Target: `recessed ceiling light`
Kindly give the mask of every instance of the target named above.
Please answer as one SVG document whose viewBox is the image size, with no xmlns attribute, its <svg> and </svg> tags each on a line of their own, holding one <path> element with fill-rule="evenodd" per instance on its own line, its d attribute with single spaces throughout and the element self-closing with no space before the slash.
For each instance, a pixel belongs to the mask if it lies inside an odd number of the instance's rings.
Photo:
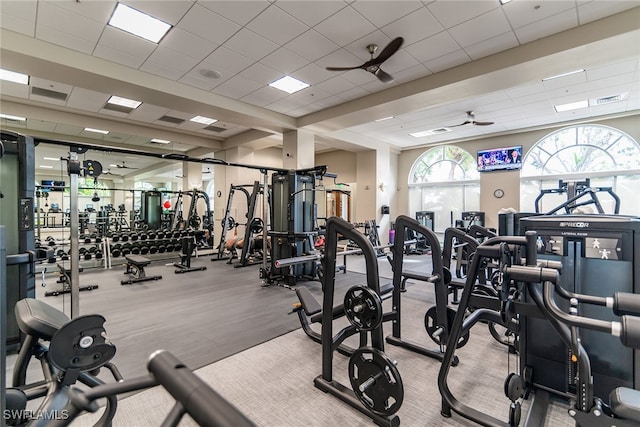
<svg viewBox="0 0 640 427">
<path fill-rule="evenodd" d="M 119 2 L 108 24 L 112 26 L 150 41 L 157 44 L 169 30 L 172 26 L 151 16 L 125 5 Z"/>
<path fill-rule="evenodd" d="M 558 75 L 550 76 L 552 77 L 543 78 L 542 81 L 546 81 L 555 79 L 568 76 L 575 74 L 581 73 L 586 71 L 583 69 L 579 69 L 577 70 L 576 70 L 564 73 Z"/>
<path fill-rule="evenodd" d="M 578 109 L 585 108 L 589 106 L 588 100 L 584 100 L 582 101 L 581 101 L 554 106 L 556 112 L 563 112 Z"/>
<path fill-rule="evenodd" d="M 190 121 L 191 121 L 203 124 L 210 125 L 218 121 L 217 119 L 207 118 L 209 117 L 198 116 L 196 116 L 190 119 Z"/>
<path fill-rule="evenodd" d="M 108 103 L 125 107 L 128 107 L 134 109 L 140 106 L 143 102 L 129 99 L 116 96 L 111 96 L 107 102 Z"/>
<path fill-rule="evenodd" d="M 154 138 L 149 141 L 153 143 L 164 144 L 168 144 L 172 141 L 168 140 L 166 140 Z"/>
<path fill-rule="evenodd" d="M 432 133 L 429 131 L 419 131 L 421 132 L 410 133 L 409 135 L 416 138 L 419 138 L 431 135 Z"/>
<path fill-rule="evenodd" d="M 290 76 L 285 76 L 269 84 L 269 86 L 286 92 L 292 94 L 306 88 L 311 85 L 296 79 Z"/>
<path fill-rule="evenodd" d="M 386 117 L 375 120 L 375 122 L 380 122 L 392 119 L 396 116 L 389 116 L 387 117 Z"/>
<path fill-rule="evenodd" d="M 16 116 L 0 113 L 0 118 L 3 118 L 9 120 L 22 121 L 26 121 L 26 118 L 24 117 Z"/>
<path fill-rule="evenodd" d="M 60 158 L 47 157 L 43 157 L 44 160 L 56 161 L 60 161 Z"/>
<path fill-rule="evenodd" d="M 7 70 L 0 69 L 0 80 L 4 80 L 26 85 L 29 83 L 29 76 L 24 74 Z"/>
<path fill-rule="evenodd" d="M 84 128 L 84 130 L 88 132 L 92 132 L 96 133 L 105 134 L 105 135 L 109 133 L 109 131 L 105 130 L 98 129 L 92 128 Z"/>
<path fill-rule="evenodd" d="M 39 168 L 47 169 L 51 169 L 55 168 L 53 166 L 45 165 L 39 165 Z"/>
</svg>

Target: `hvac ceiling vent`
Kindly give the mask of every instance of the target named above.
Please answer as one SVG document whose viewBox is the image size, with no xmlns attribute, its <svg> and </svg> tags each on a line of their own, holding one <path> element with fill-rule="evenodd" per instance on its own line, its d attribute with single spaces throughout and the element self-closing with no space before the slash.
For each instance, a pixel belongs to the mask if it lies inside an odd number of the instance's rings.
<svg viewBox="0 0 640 427">
<path fill-rule="evenodd" d="M 186 120 L 178 118 L 166 115 L 161 117 L 157 120 L 175 124 L 180 124 L 184 122 Z"/>
<path fill-rule="evenodd" d="M 208 131 L 217 132 L 217 133 L 222 132 L 226 130 L 225 128 L 211 125 L 204 128 L 203 129 Z"/>
<path fill-rule="evenodd" d="M 435 135 L 444 133 L 451 132 L 451 129 L 450 129 L 446 127 L 441 127 L 443 128 L 438 128 L 430 130 L 431 134 Z"/>
<path fill-rule="evenodd" d="M 611 96 L 598 98 L 597 97 L 595 105 L 600 105 L 619 101 L 622 99 L 622 95 L 615 95 Z"/>
<path fill-rule="evenodd" d="M 68 94 L 47 89 L 36 87 L 32 87 L 30 92 L 34 95 L 55 99 L 61 101 L 66 101 Z"/>
</svg>

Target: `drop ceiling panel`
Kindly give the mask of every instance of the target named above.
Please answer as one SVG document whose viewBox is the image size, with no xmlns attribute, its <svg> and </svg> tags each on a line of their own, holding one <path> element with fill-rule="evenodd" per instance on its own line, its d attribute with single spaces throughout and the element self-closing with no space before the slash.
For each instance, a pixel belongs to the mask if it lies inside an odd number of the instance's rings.
<svg viewBox="0 0 640 427">
<path fill-rule="evenodd" d="M 307 64 L 308 61 L 289 50 L 285 48 L 281 47 L 264 58 L 260 62 L 265 65 L 286 74 L 291 73 Z"/>
<path fill-rule="evenodd" d="M 201 60 L 214 51 L 219 45 L 182 29 L 177 27 L 170 30 L 163 39 L 161 43 L 161 47 L 181 52 L 185 55 Z"/>
<path fill-rule="evenodd" d="M 196 3 L 179 22 L 176 26 L 186 31 L 217 44 L 222 44 L 242 27 L 237 24 Z"/>
<path fill-rule="evenodd" d="M 424 63 L 447 54 L 454 52 L 460 49 L 460 47 L 456 41 L 446 32 L 442 32 L 432 36 L 406 47 L 405 51 L 418 61 Z"/>
<path fill-rule="evenodd" d="M 542 20 L 516 29 L 514 30 L 521 44 L 527 43 L 547 36 L 559 32 L 569 29 L 577 25 L 577 13 L 573 10 L 569 10 L 559 14 Z"/>
<path fill-rule="evenodd" d="M 424 64 L 431 72 L 435 73 L 449 69 L 454 67 L 471 61 L 470 57 L 466 53 L 466 52 L 461 49 L 454 52 L 449 53 L 431 60 L 426 61 Z"/>
<path fill-rule="evenodd" d="M 584 4 L 578 4 L 578 10 L 579 22 L 581 25 L 600 19 L 604 17 L 630 9 L 638 6 L 638 2 L 635 0 L 621 0 L 616 2 L 604 1 L 596 1 L 584 2 Z"/>
<path fill-rule="evenodd" d="M 309 30 L 285 45 L 285 47 L 300 56 L 310 61 L 314 61 L 340 48 L 339 46 L 330 40 L 314 30 Z"/>
<path fill-rule="evenodd" d="M 415 11 L 381 28 L 381 30 L 391 38 L 402 36 L 405 40 L 405 45 L 408 46 L 418 41 L 422 40 L 439 32 L 444 29 L 427 9 L 423 8 Z"/>
<path fill-rule="evenodd" d="M 568 10 L 572 10 L 575 12 L 575 0 L 556 0 L 548 2 L 544 2 L 527 0 L 521 1 L 514 1 L 504 5 L 502 10 L 513 28 L 519 28 L 533 23 L 542 21 L 546 18 L 556 15 Z"/>
<path fill-rule="evenodd" d="M 462 47 L 466 47 L 499 35 L 511 30 L 511 28 L 501 9 L 495 9 L 449 29 L 448 32 Z"/>
<path fill-rule="evenodd" d="M 350 7 L 346 7 L 328 18 L 314 27 L 314 29 L 340 46 L 345 46 L 352 42 L 354 39 L 358 39 L 376 30 L 375 26 Z"/>
<path fill-rule="evenodd" d="M 0 81 L 0 93 L 4 96 L 10 96 L 17 97 L 25 99 L 28 99 L 29 95 L 30 87 L 27 85 L 1 80 Z"/>
<path fill-rule="evenodd" d="M 256 63 L 241 72 L 240 75 L 247 78 L 257 82 L 264 82 L 263 86 L 267 86 L 267 84 L 283 76 L 282 72 L 275 70 L 260 63 Z"/>
<path fill-rule="evenodd" d="M 254 1 L 256 0 L 248 0 L 240 1 L 234 0 L 230 1 L 214 0 L 199 0 L 198 4 L 225 17 L 242 26 L 246 25 L 250 21 L 256 16 L 271 4 L 266 0 Z"/>
<path fill-rule="evenodd" d="M 234 51 L 240 54 L 257 61 L 266 56 L 277 49 L 278 45 L 267 39 L 247 29 L 243 29 L 239 31 L 225 43 L 225 46 Z"/>
<path fill-rule="evenodd" d="M 216 71 L 225 70 L 228 78 L 238 73 L 253 64 L 254 60 L 242 55 L 227 48 L 221 46 L 208 56 L 204 60 L 199 68 L 209 68 Z"/>
<path fill-rule="evenodd" d="M 127 0 L 126 4 L 131 7 L 167 23 L 174 25 L 186 14 L 189 9 L 193 7 L 193 2 L 187 1 L 138 0 Z"/>
<path fill-rule="evenodd" d="M 283 45 L 309 29 L 307 25 L 296 19 L 289 14 L 276 7 L 269 7 L 245 26 L 247 28 L 279 45 Z"/>
<path fill-rule="evenodd" d="M 419 64 L 404 70 L 400 71 L 394 71 L 393 76 L 394 80 L 399 83 L 405 83 L 427 75 L 432 74 L 426 67 L 421 64 Z"/>
<path fill-rule="evenodd" d="M 31 119 L 27 121 L 27 128 L 30 129 L 39 131 L 44 132 L 54 132 L 56 127 L 55 123 L 44 121 Z"/>
<path fill-rule="evenodd" d="M 347 6 L 346 2 L 339 0 L 306 0 L 298 1 L 294 0 L 288 1 L 281 1 L 276 3 L 277 7 L 287 12 L 309 26 L 314 26 L 328 18 Z"/>
<path fill-rule="evenodd" d="M 510 31 L 497 36 L 469 46 L 464 49 L 467 54 L 474 60 L 518 46 L 518 40 L 513 33 Z"/>
<path fill-rule="evenodd" d="M 455 26 L 471 19 L 476 16 L 481 15 L 489 11 L 500 7 L 498 2 L 490 1 L 464 0 L 456 1 L 436 1 L 430 2 L 425 6 L 438 21 L 442 25 L 447 28 Z"/>
<path fill-rule="evenodd" d="M 94 112 L 98 112 L 105 104 L 109 98 L 110 95 L 78 87 L 73 87 L 67 99 L 67 106 L 76 109 Z"/>
<path fill-rule="evenodd" d="M 224 79 L 209 79 L 202 76 L 198 71 L 196 66 L 196 71 L 191 71 L 187 74 L 183 76 L 179 79 L 179 82 L 204 90 L 209 91 L 211 90 L 226 80 Z"/>
<path fill-rule="evenodd" d="M 240 75 L 236 75 L 213 89 L 213 92 L 234 99 L 239 99 L 251 92 L 263 86 L 261 83 L 255 81 Z"/>
<path fill-rule="evenodd" d="M 46 0 L 47 3 L 52 3 L 57 7 L 65 10 L 68 12 L 88 18 L 99 23 L 106 24 L 109 20 L 115 9 L 117 2 L 116 0 L 86 1 L 72 1 Z M 39 4 L 43 5 L 45 1 L 40 0 Z M 3 0 L 3 7 L 6 2 Z M 36 3 L 34 2 L 23 2 L 26 3 Z"/>
<path fill-rule="evenodd" d="M 377 50 L 374 55 L 374 57 L 378 56 L 385 47 L 392 39 L 381 31 L 377 30 L 345 46 L 344 48 L 355 56 L 359 58 L 362 63 L 371 59 L 371 56 L 367 48 L 368 44 L 374 44 L 378 46 Z M 385 61 L 386 66 L 387 61 Z"/>
<path fill-rule="evenodd" d="M 37 3 L 35 2 L 30 2 L 14 0 L 12 1 L 3 1 L 0 10 L 0 22 L 2 27 L 19 33 L 34 36 L 35 32 L 35 27 Z"/>
<path fill-rule="evenodd" d="M 54 44 L 84 53 L 91 54 L 95 47 L 95 42 L 89 41 L 83 38 L 82 38 L 44 26 L 39 26 L 37 30 L 37 36 Z"/>
<path fill-rule="evenodd" d="M 245 96 L 240 100 L 256 105 L 263 106 L 277 101 L 287 96 L 287 93 L 271 87 L 267 86 L 256 90 Z"/>
<path fill-rule="evenodd" d="M 47 2 L 40 2 L 38 9 L 38 32 L 40 27 L 45 27 L 73 37 L 91 42 L 95 44 L 98 40 L 102 31 L 102 25 L 96 25 L 96 21 L 62 8 L 57 7 L 57 3 Z"/>
<path fill-rule="evenodd" d="M 366 2 L 356 2 L 351 5 L 354 9 L 377 27 L 380 28 L 424 6 L 420 1 L 397 1 L 393 2 L 371 1 Z"/>
<path fill-rule="evenodd" d="M 124 31 L 106 26 L 93 55 L 134 68 L 138 68 L 153 51 L 157 45 L 138 37 L 132 36 Z"/>
<path fill-rule="evenodd" d="M 153 52 L 139 69 L 174 80 L 177 80 L 198 64 L 199 60 L 186 55 L 179 51 L 158 47 Z"/>
<path fill-rule="evenodd" d="M 143 103 L 137 108 L 133 110 L 129 116 L 131 119 L 146 122 L 152 122 L 165 115 L 168 114 L 169 110 L 168 108 L 146 103 Z"/>
</svg>

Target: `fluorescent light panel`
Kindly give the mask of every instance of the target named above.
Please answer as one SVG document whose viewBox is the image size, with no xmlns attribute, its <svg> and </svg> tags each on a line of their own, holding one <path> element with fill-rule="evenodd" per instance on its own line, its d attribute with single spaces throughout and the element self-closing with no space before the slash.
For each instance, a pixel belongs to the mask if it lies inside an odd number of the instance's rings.
<svg viewBox="0 0 640 427">
<path fill-rule="evenodd" d="M 105 134 L 105 135 L 109 133 L 109 131 L 105 130 L 98 129 L 92 128 L 84 128 L 85 131 L 92 132 L 96 133 Z"/>
<path fill-rule="evenodd" d="M 114 12 L 108 24 L 112 26 L 150 41 L 154 43 L 158 43 L 170 29 L 171 25 L 121 3 L 118 3 Z"/>
<path fill-rule="evenodd" d="M 0 69 L 0 80 L 3 80 L 17 83 L 27 85 L 29 82 L 29 76 L 24 74 L 3 69 Z"/>
<path fill-rule="evenodd" d="M 0 113 L 0 118 L 8 119 L 9 120 L 22 121 L 26 121 L 26 119 L 25 117 L 15 116 L 7 114 Z"/>
<path fill-rule="evenodd" d="M 421 132 L 410 133 L 409 135 L 416 138 L 419 138 L 431 135 L 432 133 L 429 131 L 419 131 Z"/>
<path fill-rule="evenodd" d="M 43 157 L 43 160 L 58 161 L 60 161 L 60 158 L 47 157 Z"/>
<path fill-rule="evenodd" d="M 379 118 L 381 119 L 376 119 L 375 122 L 380 122 L 392 119 L 396 116 L 387 116 L 389 117 Z"/>
<path fill-rule="evenodd" d="M 585 108 L 589 106 L 589 104 L 588 100 L 585 100 L 581 101 L 554 106 L 556 112 L 563 112 L 578 109 Z"/>
<path fill-rule="evenodd" d="M 287 75 L 269 84 L 269 86 L 281 90 L 290 94 L 297 92 L 310 86 L 310 85 L 306 83 Z"/>
<path fill-rule="evenodd" d="M 168 144 L 172 141 L 168 140 L 166 140 L 154 138 L 150 140 L 152 141 L 150 142 L 161 144 Z"/>
<path fill-rule="evenodd" d="M 192 118 L 191 117 L 190 121 L 203 124 L 210 125 L 218 121 L 217 119 L 214 119 L 202 116 L 196 116 Z"/>
<path fill-rule="evenodd" d="M 39 165 L 39 168 L 49 169 L 53 169 L 54 168 L 53 166 L 45 165 Z"/>
<path fill-rule="evenodd" d="M 133 108 L 134 109 L 140 106 L 143 102 L 129 99 L 116 96 L 111 96 L 107 102 L 108 103 L 125 107 Z"/>
<path fill-rule="evenodd" d="M 541 81 L 546 81 L 555 79 L 568 76 L 575 74 L 576 74 L 586 71 L 583 69 L 580 69 L 576 70 L 568 72 L 553 76 L 541 79 L 543 80 Z"/>
</svg>

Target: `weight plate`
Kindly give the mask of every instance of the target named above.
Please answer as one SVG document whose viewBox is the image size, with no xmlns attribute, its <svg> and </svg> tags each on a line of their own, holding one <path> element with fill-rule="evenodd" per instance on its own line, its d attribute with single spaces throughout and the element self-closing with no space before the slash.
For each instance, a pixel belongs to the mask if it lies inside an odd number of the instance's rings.
<svg viewBox="0 0 640 427">
<path fill-rule="evenodd" d="M 440 326 L 437 321 L 437 306 L 432 306 L 426 311 L 424 322 L 427 333 L 434 342 L 439 345 L 443 345 L 447 343 L 440 342 L 442 335 L 436 335 L 436 331 L 440 330 Z M 447 307 L 447 329 L 450 333 L 451 329 L 456 313 L 454 309 Z M 467 344 L 469 337 L 469 331 L 465 331 L 467 332 L 459 337 L 456 348 L 460 348 Z"/>
<path fill-rule="evenodd" d="M 403 402 L 404 394 L 402 379 L 394 361 L 389 358 L 384 352 L 372 347 L 361 347 L 356 350 L 349 360 L 348 372 L 352 388 L 356 396 L 364 406 L 374 413 L 383 416 L 389 416 L 395 414 L 400 408 Z"/>
<path fill-rule="evenodd" d="M 355 326 L 358 330 L 365 331 L 370 331 L 378 327 L 382 322 L 383 314 L 381 297 L 375 291 L 368 287 L 360 285 L 358 285 L 349 289 L 346 293 L 344 299 L 344 308 L 345 314 L 350 323 Z"/>
</svg>

